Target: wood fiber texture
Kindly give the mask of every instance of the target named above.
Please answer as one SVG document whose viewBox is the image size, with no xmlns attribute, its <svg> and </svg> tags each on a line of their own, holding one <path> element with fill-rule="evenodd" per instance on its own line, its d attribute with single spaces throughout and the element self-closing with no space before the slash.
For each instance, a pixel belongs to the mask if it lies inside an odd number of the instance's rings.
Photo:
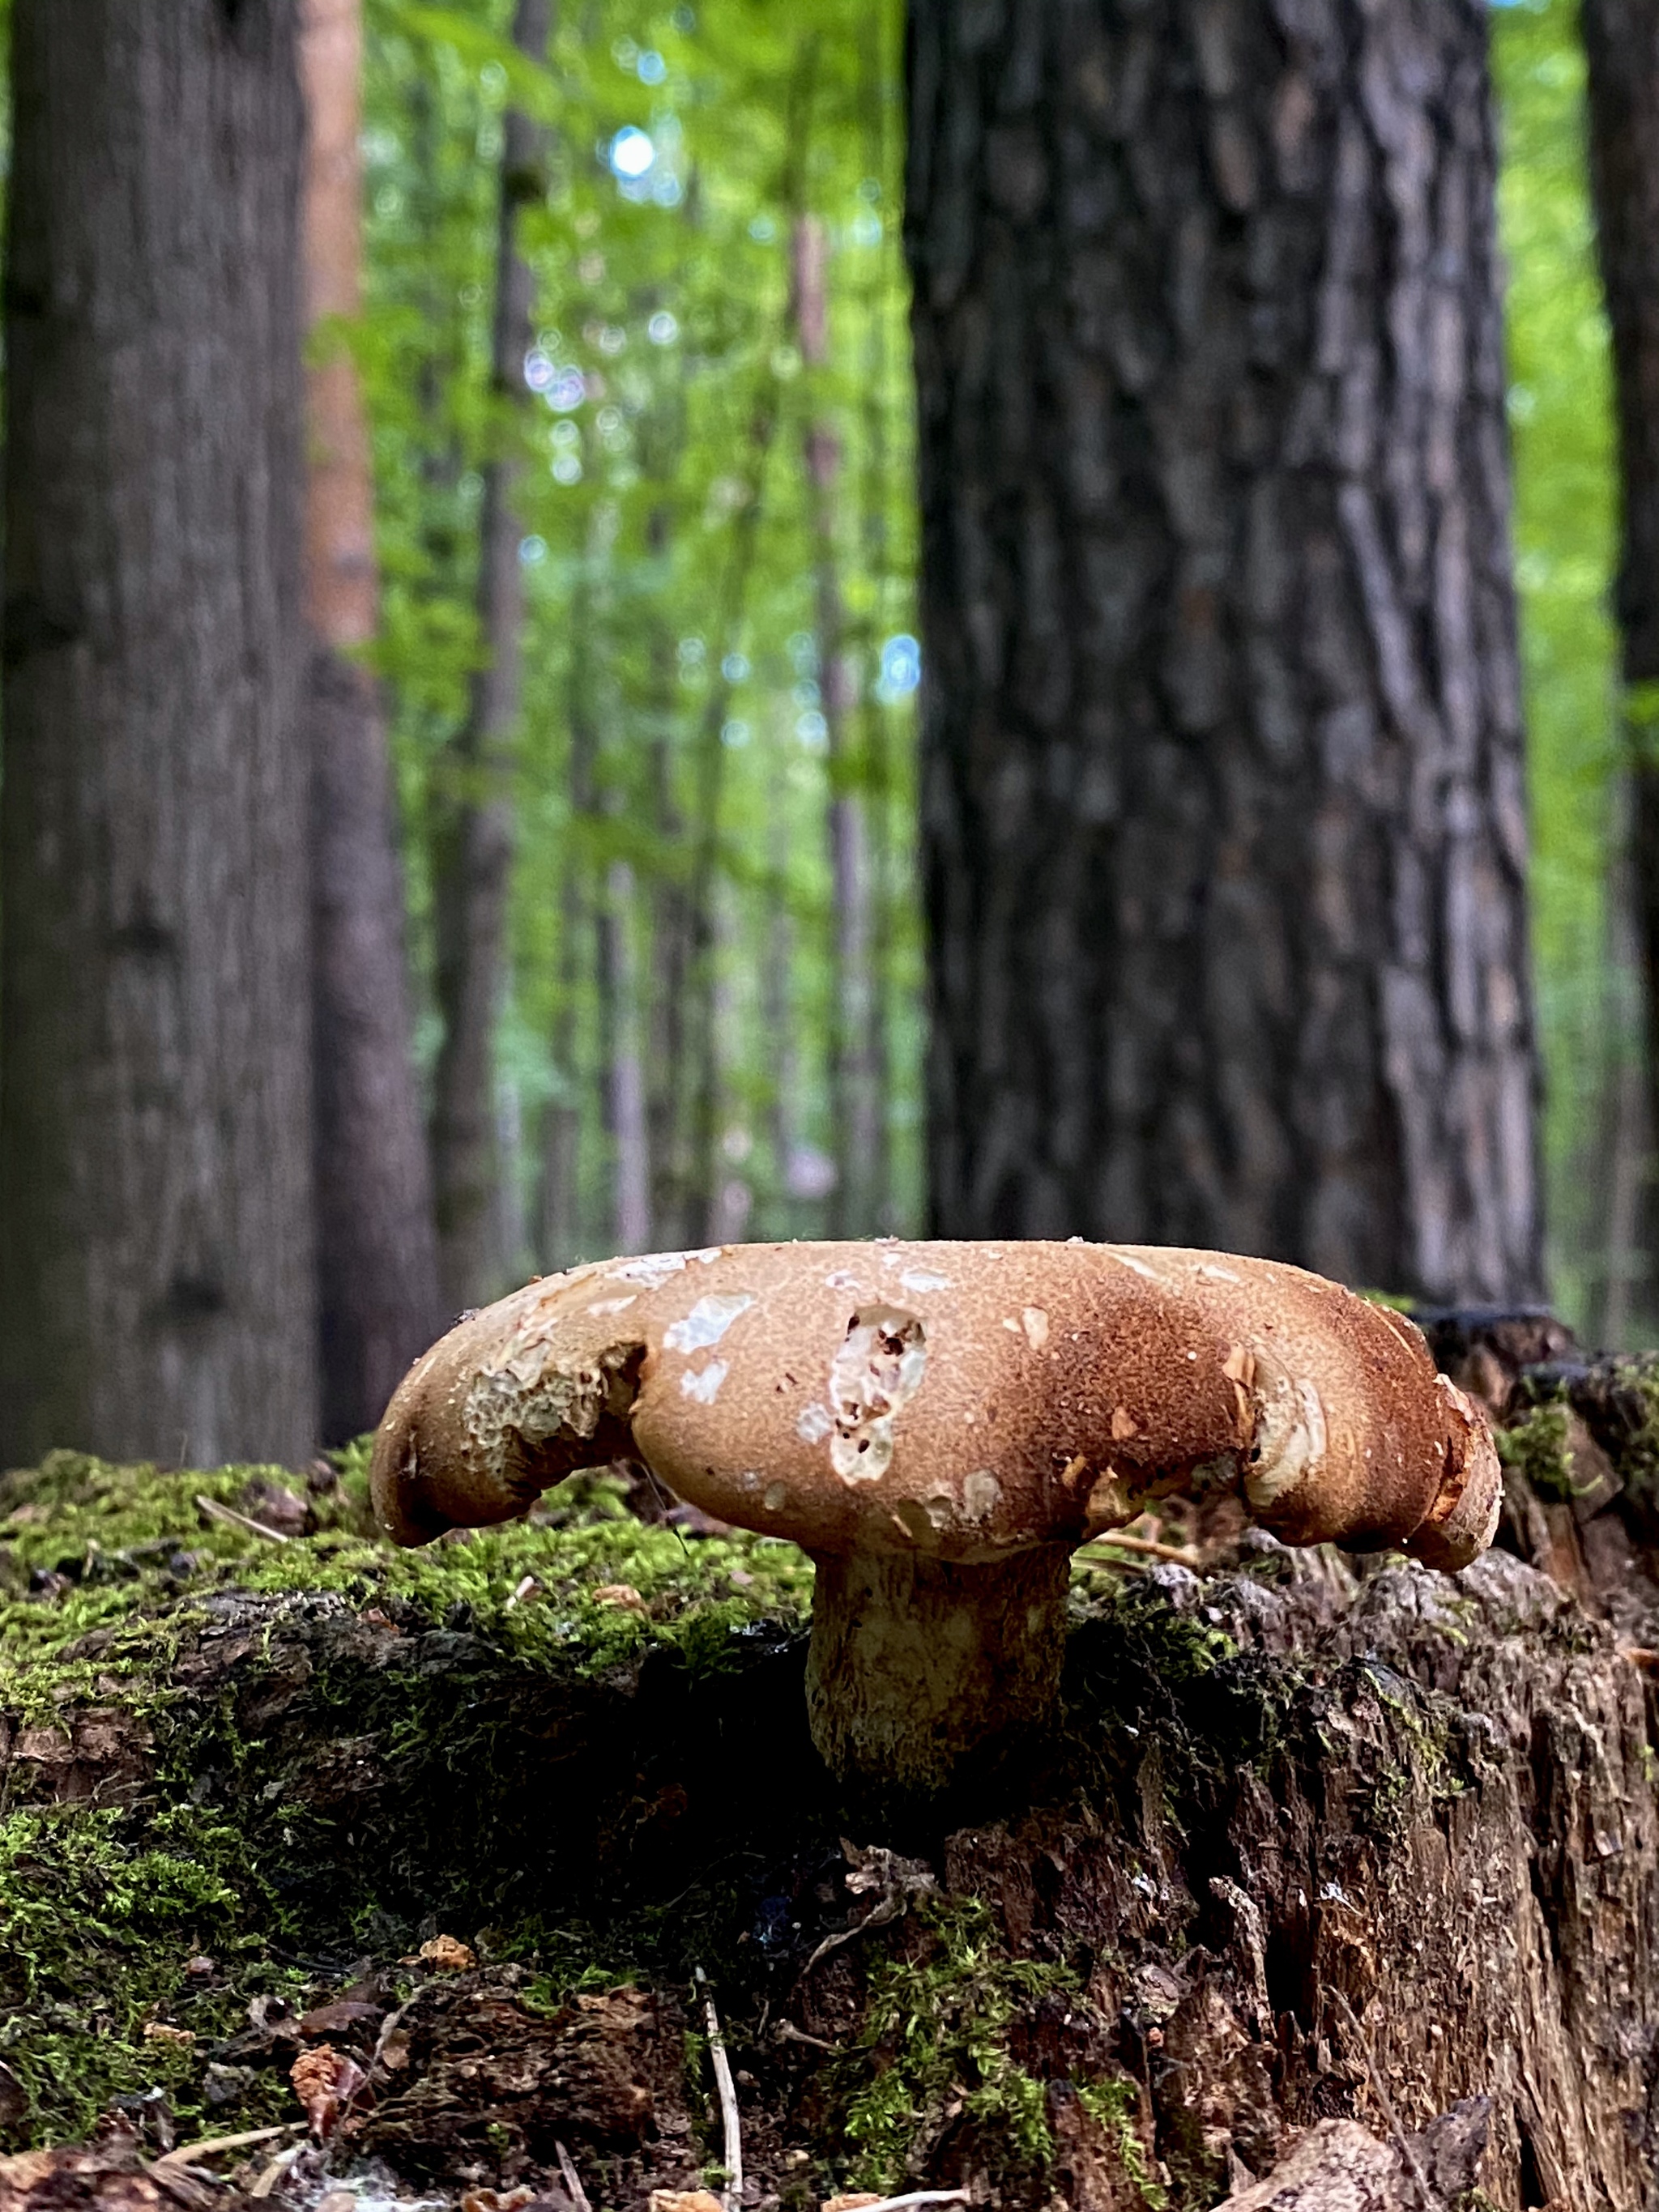
<svg viewBox="0 0 1659 2212">
<path fill-rule="evenodd" d="M 1256 1251 L 1355 1282 L 1461 1298 L 1526 1295 L 1538 1281 L 1534 1044 L 1524 909 L 1527 845 L 1508 517 L 1503 359 L 1484 9 L 1471 0 L 1364 9 L 1352 0 L 912 0 L 906 240 L 913 276 L 923 538 L 922 880 L 931 941 L 931 1230 L 940 1235 L 1086 1236 Z"/>
</svg>

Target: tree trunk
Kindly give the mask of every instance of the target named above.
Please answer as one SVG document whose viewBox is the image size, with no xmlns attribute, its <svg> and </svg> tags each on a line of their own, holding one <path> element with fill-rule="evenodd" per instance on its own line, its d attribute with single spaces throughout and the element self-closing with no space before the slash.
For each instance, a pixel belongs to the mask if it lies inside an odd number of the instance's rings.
<svg viewBox="0 0 1659 2212">
<path fill-rule="evenodd" d="M 474 678 L 468 721 L 454 744 L 434 860 L 438 996 L 445 1029 L 435 1076 L 432 1139 L 441 1283 L 446 1298 L 455 1308 L 475 1307 L 499 1291 L 505 1255 L 499 1250 L 494 1041 L 506 985 L 507 909 L 514 839 L 511 772 L 521 694 L 523 590 L 513 493 L 518 463 L 503 449 L 483 467 L 477 599 L 483 666 Z M 532 272 L 518 249 L 519 210 L 545 191 L 540 133 L 519 111 L 509 110 L 504 121 L 492 366 L 494 389 L 503 409 L 525 397 L 524 362 L 531 340 Z M 514 41 L 533 62 L 544 58 L 552 0 L 516 0 Z"/>
<path fill-rule="evenodd" d="M 938 1233 L 1097 1236 L 1215 1245 L 1288 1258 L 1351 1281 L 1455 1296 L 1514 1296 L 1539 1282 L 1534 1054 L 1524 912 L 1526 854 L 1485 9 L 1471 0 L 1415 11 L 1321 0 L 1291 15 L 1257 0 L 1160 0 L 1148 10 L 911 0 L 907 245 L 914 275 L 922 527 L 924 902 L 931 933 L 931 1216 Z"/>
<path fill-rule="evenodd" d="M 652 1243 L 651 1183 L 639 969 L 635 939 L 635 889 L 633 868 L 627 861 L 613 860 L 605 875 L 600 940 L 609 1007 L 608 1109 L 613 1146 L 613 1231 L 619 1252 L 644 1252 Z"/>
<path fill-rule="evenodd" d="M 1659 1129 L 1659 6 L 1655 0 L 1582 0 L 1582 27 L 1588 65 L 1590 172 L 1600 263 L 1611 330 L 1620 463 L 1620 545 L 1615 603 L 1620 628 L 1631 791 L 1628 814 L 1629 866 L 1643 978 L 1649 1129 Z M 1651 1279 L 1641 1288 L 1652 1299 Z"/>
<path fill-rule="evenodd" d="M 831 421 L 809 420 L 803 430 L 802 460 L 811 521 L 821 708 L 825 724 L 829 797 L 827 823 L 831 868 L 831 1014 L 830 1042 L 832 1149 L 837 1176 L 830 1202 L 830 1236 L 867 1236 L 877 1225 L 872 1181 L 879 1160 L 880 1115 L 877 1088 L 870 880 L 863 800 L 856 784 L 849 738 L 855 701 L 838 550 L 842 442 Z M 802 215 L 793 225 L 793 313 L 797 343 L 806 366 L 821 369 L 829 360 L 827 231 L 819 220 Z"/>
<path fill-rule="evenodd" d="M 307 584 L 312 641 L 307 698 L 312 767 L 314 1127 L 323 1437 L 338 1444 L 374 1425 L 404 1370 L 442 1328 L 429 1171 L 413 1060 L 403 890 L 383 709 L 374 679 L 349 656 L 373 638 L 379 619 L 369 434 L 354 362 L 337 343 L 307 370 Z M 301 60 L 309 126 L 304 221 L 307 325 L 361 314 L 361 0 L 302 0 Z"/>
<path fill-rule="evenodd" d="M 0 799 L 0 1465 L 62 1443 L 159 1459 L 300 1456 L 315 1447 L 317 1419 L 307 960 L 307 761 L 302 720 L 299 228 L 302 128 L 294 0 L 180 0 L 162 9 L 16 0 L 11 13 L 13 127 L 6 289 L 7 398 L 3 798 Z"/>
</svg>

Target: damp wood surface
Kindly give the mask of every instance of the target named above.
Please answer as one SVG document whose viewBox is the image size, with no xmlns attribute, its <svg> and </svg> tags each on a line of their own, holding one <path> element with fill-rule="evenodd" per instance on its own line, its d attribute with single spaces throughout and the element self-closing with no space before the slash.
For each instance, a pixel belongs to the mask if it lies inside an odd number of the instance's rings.
<svg viewBox="0 0 1659 2212">
<path fill-rule="evenodd" d="M 1321 2124 L 1355 2122 L 1385 2148 L 1473 2097 L 1492 2100 L 1478 2185 L 1494 2207 L 1644 2207 L 1655 2161 L 1659 1873 L 1652 1674 L 1629 1653 L 1659 1648 L 1659 1595 L 1647 1576 L 1646 1384 L 1581 1368 L 1560 1386 L 1613 1478 L 1597 1504 L 1532 1496 L 1573 1524 L 1582 1588 L 1508 1548 L 1449 1579 L 1389 1556 L 1361 1565 L 1213 1520 L 1175 1528 L 1203 1565 L 1080 1562 L 1073 1575 L 1062 1721 L 1001 1802 L 962 1803 L 901 1832 L 839 1803 L 808 1740 L 803 1677 L 811 1570 L 788 1545 L 724 1531 L 607 1476 L 550 1493 L 533 1520 L 400 1555 L 368 1534 L 361 1474 L 115 1470 L 64 1455 L 0 1487 L 0 2148 L 123 2142 L 141 2166 L 190 2142 L 300 2122 L 295 2060 L 326 2049 L 366 2077 L 324 2146 L 303 2148 L 274 2185 L 278 2205 L 405 2193 L 449 2207 L 482 2189 L 561 2197 L 561 2143 L 595 2212 L 721 2185 L 722 2126 L 694 1972 L 706 1972 L 732 2066 L 753 2212 L 811 2212 L 836 2195 L 959 2188 L 1004 2206 L 1207 2207 L 1263 2181 Z M 267 2143 L 209 2158 L 200 2203 L 229 2207 L 270 2164 Z"/>
</svg>

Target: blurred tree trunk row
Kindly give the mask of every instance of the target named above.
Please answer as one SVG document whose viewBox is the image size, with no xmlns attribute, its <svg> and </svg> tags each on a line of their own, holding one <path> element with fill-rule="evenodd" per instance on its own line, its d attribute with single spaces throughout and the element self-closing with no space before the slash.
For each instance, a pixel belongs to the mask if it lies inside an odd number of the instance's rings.
<svg viewBox="0 0 1659 2212">
<path fill-rule="evenodd" d="M 521 709 L 523 589 L 514 484 L 519 465 L 510 415 L 526 398 L 524 364 L 530 346 L 532 277 L 518 237 L 521 211 L 545 194 L 542 135 L 520 111 L 508 108 L 502 136 L 491 380 L 504 417 L 496 429 L 501 447 L 483 465 L 477 593 L 481 662 L 473 682 L 471 710 L 447 763 L 434 854 L 438 1000 L 444 1030 L 434 1085 L 433 1143 L 441 1285 L 452 1311 L 483 1303 L 501 1287 L 495 1041 L 507 974 L 507 902 L 514 841 L 513 750 Z M 551 18 L 550 0 L 516 0 L 514 42 L 532 63 L 544 58 Z"/>
<path fill-rule="evenodd" d="M 323 1437 L 342 1442 L 374 1425 L 404 1371 L 442 1327 L 428 1151 L 415 1069 L 402 878 L 383 703 L 374 678 L 356 657 L 376 636 L 380 614 L 368 427 L 359 377 L 343 336 L 362 313 L 362 0 L 302 0 L 300 60 L 308 128 L 303 202 L 305 318 L 313 351 L 307 370 L 307 611 L 312 635 L 306 686 L 311 781 L 314 1141 Z"/>
</svg>

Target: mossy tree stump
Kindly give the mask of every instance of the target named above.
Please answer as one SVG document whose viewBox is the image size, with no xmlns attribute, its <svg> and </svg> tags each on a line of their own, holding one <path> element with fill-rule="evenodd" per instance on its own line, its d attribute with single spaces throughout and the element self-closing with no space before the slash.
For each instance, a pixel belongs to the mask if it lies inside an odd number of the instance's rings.
<svg viewBox="0 0 1659 2212">
<path fill-rule="evenodd" d="M 1270 2167 L 1299 2128 L 1334 2117 L 1413 2130 L 1468 2095 L 1493 2100 L 1482 2187 L 1493 2205 L 1645 2206 L 1656 2160 L 1659 1840 L 1649 1677 L 1630 1657 L 1654 1592 L 1629 1537 L 1618 1591 L 1580 1601 L 1507 1552 L 1451 1580 L 1394 1560 L 1351 1565 L 1212 1527 L 1206 1571 L 1079 1565 L 1062 1725 L 1003 1796 L 896 1832 L 839 1804 L 807 1741 L 803 1670 L 811 1569 L 788 1546 L 641 1523 L 607 1480 L 554 1496 L 544 1520 L 398 1555 L 366 1534 L 356 1466 L 314 1494 L 270 1469 L 163 1475 L 62 1456 L 1 1491 L 0 2112 L 5 2148 L 82 2137 L 115 2106 L 155 2144 L 298 2119 L 289 2069 L 307 2045 L 355 2052 L 371 2083 L 326 2152 L 337 2171 L 368 2158 L 426 2191 L 557 2182 L 562 2142 L 599 2212 L 716 2173 L 722 2147 L 690 1974 L 706 1969 L 737 2070 L 751 2203 L 806 2208 L 841 2189 L 981 2185 L 1007 2204 L 1204 2207 Z M 457 1973 L 418 1956 L 441 1934 L 477 1954 Z"/>
</svg>

